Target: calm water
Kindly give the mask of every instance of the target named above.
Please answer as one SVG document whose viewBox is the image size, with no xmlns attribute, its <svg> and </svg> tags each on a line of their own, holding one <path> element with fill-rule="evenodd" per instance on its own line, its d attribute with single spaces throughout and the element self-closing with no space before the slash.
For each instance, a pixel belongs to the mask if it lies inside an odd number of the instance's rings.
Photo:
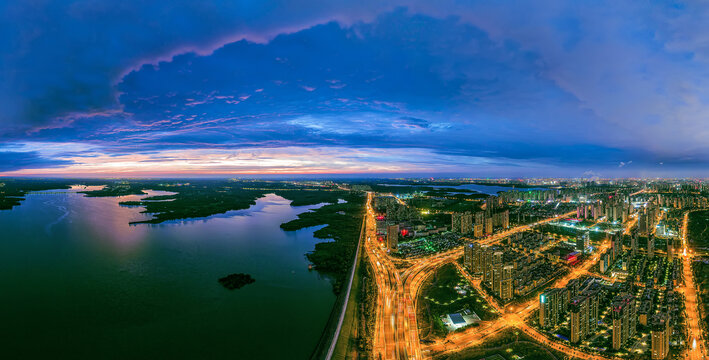
<svg viewBox="0 0 709 360">
<path fill-rule="evenodd" d="M 0 211 L 0 351 L 2 358 L 33 357 L 74 358 L 196 358 L 271 359 L 306 359 L 315 347 L 335 299 L 329 281 L 308 270 L 304 254 L 314 248 L 313 228 L 292 232 L 283 232 L 278 225 L 315 206 L 290 208 L 289 201 L 274 195 L 264 197 L 248 210 L 236 211 L 203 220 L 156 225 L 129 226 L 128 222 L 146 218 L 139 208 L 120 207 L 118 201 L 140 199 L 137 195 L 118 198 L 89 198 L 69 192 L 61 194 L 34 194 L 13 210 Z M 257 279 L 255 283 L 233 291 L 223 289 L 216 279 L 234 272 L 247 272 Z"/>
</svg>

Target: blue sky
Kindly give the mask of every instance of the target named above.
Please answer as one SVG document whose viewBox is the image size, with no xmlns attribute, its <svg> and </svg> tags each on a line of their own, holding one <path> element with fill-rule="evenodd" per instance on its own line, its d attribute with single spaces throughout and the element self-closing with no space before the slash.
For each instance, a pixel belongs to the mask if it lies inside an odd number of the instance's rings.
<svg viewBox="0 0 709 360">
<path fill-rule="evenodd" d="M 510 1 L 506 2 L 446 1 L 228 1 L 121 2 L 95 1 L 10 1 L 0 6 L 0 175 L 145 176 L 211 174 L 403 174 L 489 177 L 584 176 L 706 176 L 709 168 L 709 24 L 709 6 L 698 2 Z"/>
</svg>

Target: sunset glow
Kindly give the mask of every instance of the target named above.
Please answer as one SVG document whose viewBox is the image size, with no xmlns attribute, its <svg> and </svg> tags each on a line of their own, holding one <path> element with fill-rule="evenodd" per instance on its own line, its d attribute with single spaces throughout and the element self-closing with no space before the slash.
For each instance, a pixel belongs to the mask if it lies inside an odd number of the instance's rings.
<svg viewBox="0 0 709 360">
<path fill-rule="evenodd" d="M 189 0 L 181 8 L 158 4 L 147 8 L 130 1 L 125 3 L 68 1 L 37 7 L 21 2 L 7 2 L 3 6 L 5 43 L 0 62 L 5 81 L 0 84 L 0 175 L 52 175 L 265 174 L 388 173 L 481 176 L 705 176 L 709 164 L 707 104 L 709 56 L 703 43 L 705 6 L 700 4 L 523 2 L 490 3 L 367 1 L 338 6 L 338 2 L 301 1 L 243 6 L 222 2 L 210 6 Z"/>
</svg>

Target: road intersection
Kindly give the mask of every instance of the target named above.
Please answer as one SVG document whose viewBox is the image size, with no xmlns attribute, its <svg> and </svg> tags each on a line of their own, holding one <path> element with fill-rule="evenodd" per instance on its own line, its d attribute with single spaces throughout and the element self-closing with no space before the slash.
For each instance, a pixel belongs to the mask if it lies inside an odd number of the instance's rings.
<svg viewBox="0 0 709 360">
<path fill-rule="evenodd" d="M 596 360 L 611 359 L 615 358 L 596 354 L 591 354 L 551 339 L 525 323 L 526 319 L 533 314 L 539 305 L 536 296 L 524 304 L 505 307 L 501 306 L 481 289 L 479 280 L 473 279 L 456 261 L 463 253 L 463 248 L 458 248 L 430 256 L 404 260 L 391 257 L 384 246 L 376 240 L 376 226 L 373 209 L 368 204 L 367 211 L 367 239 L 364 245 L 367 256 L 374 270 L 378 291 L 374 344 L 375 359 L 423 359 L 430 353 L 450 353 L 478 344 L 508 328 L 517 328 L 540 343 L 550 348 L 577 358 Z M 500 313 L 500 317 L 492 321 L 483 322 L 480 326 L 450 334 L 446 338 L 422 345 L 420 341 L 417 320 L 418 295 L 426 279 L 432 275 L 439 266 L 452 262 L 456 264 L 463 275 L 494 308 Z M 691 272 L 691 255 L 683 256 L 686 286 L 681 290 L 685 294 L 690 322 L 690 336 L 699 344 L 688 350 L 687 359 L 705 359 L 700 328 L 698 322 L 696 293 Z M 598 262 L 602 253 L 611 246 L 607 240 L 599 248 L 594 257 L 555 281 L 549 287 L 563 287 L 572 279 L 587 275 L 596 276 L 612 281 L 610 278 L 591 273 L 590 269 Z M 510 235 L 531 229 L 539 225 L 573 215 L 574 211 L 527 225 L 519 226 L 483 239 L 479 243 L 487 245 L 497 244 Z M 685 215 L 685 230 L 682 235 L 687 254 L 686 233 L 687 215 Z M 632 227 L 637 220 L 628 223 L 628 228 Z"/>
</svg>

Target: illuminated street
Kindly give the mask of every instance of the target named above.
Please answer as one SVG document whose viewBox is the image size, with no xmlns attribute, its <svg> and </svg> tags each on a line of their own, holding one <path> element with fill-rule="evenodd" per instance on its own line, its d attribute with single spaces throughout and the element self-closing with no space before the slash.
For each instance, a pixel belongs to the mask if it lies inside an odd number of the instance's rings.
<svg viewBox="0 0 709 360">
<path fill-rule="evenodd" d="M 384 243 L 377 242 L 373 208 L 368 206 L 368 211 L 366 252 L 377 274 L 375 278 L 379 288 L 374 353 L 384 359 L 422 359 L 431 354 L 454 353 L 471 346 L 477 345 L 511 327 L 516 328 L 545 346 L 566 354 L 579 358 L 598 360 L 616 358 L 608 355 L 591 354 L 543 334 L 528 325 L 526 320 L 539 309 L 538 292 L 523 304 L 503 307 L 482 288 L 480 280 L 472 277 L 456 260 L 462 256 L 464 250 L 457 248 L 428 256 L 419 256 L 406 259 L 392 258 Z M 479 326 L 449 334 L 444 338 L 422 345 L 419 339 L 417 317 L 418 298 L 423 284 L 437 269 L 447 263 L 454 263 L 458 271 L 473 287 L 500 315 L 496 320 L 483 321 Z M 689 350 L 688 355 L 691 359 L 702 359 L 702 344 L 697 316 L 697 303 L 690 268 L 691 250 L 687 255 L 683 256 L 685 277 L 688 285 L 681 290 L 686 295 L 691 337 L 697 339 L 696 346 Z M 605 241 L 595 249 L 595 255 L 583 262 L 581 266 L 571 268 L 570 272 L 547 285 L 552 288 L 564 287 L 571 280 L 589 275 L 612 283 L 618 282 L 617 278 L 591 272 L 591 268 L 600 261 L 600 255 L 610 249 L 612 243 Z M 507 237 L 562 218 L 573 216 L 574 211 L 496 233 L 477 242 L 488 246 L 498 244 Z M 631 229 L 637 226 L 639 217 L 633 214 L 625 225 L 624 234 L 630 234 Z M 534 251 L 539 254 L 562 242 L 563 236 Z M 661 211 L 656 217 L 655 224 L 665 216 Z M 395 198 L 400 205 L 406 206 L 405 201 Z M 645 194 L 641 189 L 633 195 Z M 686 246 L 686 236 L 682 237 Z M 637 286 L 645 286 L 638 281 Z"/>
<path fill-rule="evenodd" d="M 0 2 L 0 334 L 2 359 L 118 359 L 501 360 L 709 360 L 709 1 L 427 0 L 345 1 L 319 0 L 8 0 Z"/>
<path fill-rule="evenodd" d="M 681 290 L 685 298 L 685 303 L 689 327 L 689 347 L 687 351 L 687 358 L 693 360 L 706 359 L 707 356 L 705 342 L 699 322 L 700 317 L 698 307 L 697 294 L 694 282 L 694 276 L 691 265 L 692 265 L 693 251 L 688 241 L 688 232 L 689 212 L 685 212 L 684 217 L 682 231 L 683 254 L 681 256 L 683 263 L 683 274 L 685 283 Z"/>
<path fill-rule="evenodd" d="M 366 252 L 376 273 L 375 277 L 379 291 L 374 342 L 374 351 L 384 359 L 420 359 L 424 357 L 419 339 L 416 315 L 417 300 L 421 285 L 439 267 L 462 256 L 462 249 L 455 249 L 429 257 L 408 261 L 409 267 L 402 271 L 397 269 L 383 245 L 376 242 L 376 230 L 374 224 L 374 213 L 369 204 L 367 210 L 367 240 L 365 244 Z M 490 336 L 509 326 L 525 327 L 520 319 L 519 315 L 508 315 L 482 331 L 476 329 L 474 335 L 460 332 L 449 339 L 455 344 L 463 344 L 451 347 L 445 346 L 446 352 L 471 345 L 476 341 Z M 528 230 L 536 226 L 565 217 L 571 216 L 575 212 L 571 212 L 540 221 L 534 224 L 521 226 L 493 235 L 485 240 L 485 244 L 496 244 L 509 235 Z M 525 308 L 525 316 L 535 309 L 531 304 Z M 426 350 L 440 350 L 441 344 L 434 344 Z M 580 270 L 579 275 L 584 273 Z"/>
</svg>

